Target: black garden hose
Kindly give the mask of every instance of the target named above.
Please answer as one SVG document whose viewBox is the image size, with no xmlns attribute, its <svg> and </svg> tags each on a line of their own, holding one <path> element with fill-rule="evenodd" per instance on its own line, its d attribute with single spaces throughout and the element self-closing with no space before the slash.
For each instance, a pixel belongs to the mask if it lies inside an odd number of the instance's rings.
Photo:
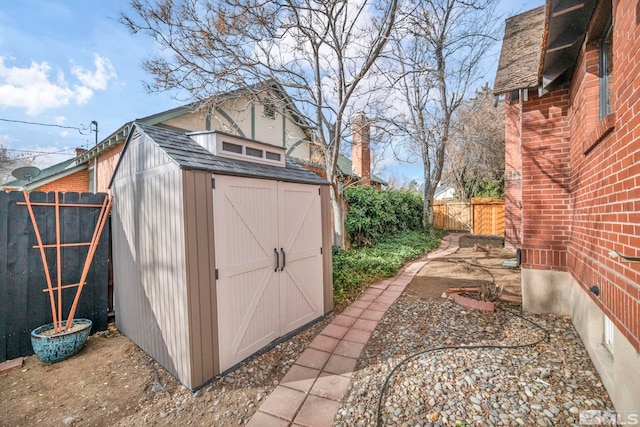
<svg viewBox="0 0 640 427">
<path fill-rule="evenodd" d="M 505 311 L 528 322 L 543 332 L 543 337 L 532 343 L 505 345 L 471 345 L 447 346 L 431 348 L 412 354 L 401 361 L 395 366 L 387 376 L 380 391 L 377 407 L 377 418 L 376 427 L 382 427 L 382 404 L 384 399 L 385 393 L 391 379 L 397 370 L 405 363 L 419 356 L 441 350 L 463 350 L 486 349 L 514 349 L 526 347 L 532 347 L 544 341 L 550 341 L 550 335 L 547 329 L 527 318 L 510 310 Z M 482 266 L 476 265 L 490 274 L 495 285 L 495 277 L 486 267 Z"/>
</svg>

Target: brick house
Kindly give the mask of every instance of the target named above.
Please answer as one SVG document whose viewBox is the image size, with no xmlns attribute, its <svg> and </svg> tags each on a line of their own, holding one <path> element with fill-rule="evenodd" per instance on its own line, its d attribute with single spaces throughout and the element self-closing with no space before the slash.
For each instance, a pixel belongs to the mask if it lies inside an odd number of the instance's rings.
<svg viewBox="0 0 640 427">
<path fill-rule="evenodd" d="M 11 191 L 44 191 L 44 192 L 57 190 L 61 191 L 84 192 L 89 191 L 90 176 L 87 169 L 89 162 L 82 158 L 87 151 L 79 148 L 75 152 L 76 156 L 41 170 L 37 176 L 29 179 L 16 179 L 8 182 L 0 186 L 0 190 Z"/>
<path fill-rule="evenodd" d="M 508 19 L 494 89 L 494 94 L 506 97 L 505 160 L 506 225 L 505 238 L 507 246 L 522 249 L 522 286 L 524 310 L 570 315 L 618 411 L 640 411 L 640 264 L 632 257 L 640 257 L 640 77 L 640 2 L 628 0 L 547 0 L 546 5 Z"/>
</svg>

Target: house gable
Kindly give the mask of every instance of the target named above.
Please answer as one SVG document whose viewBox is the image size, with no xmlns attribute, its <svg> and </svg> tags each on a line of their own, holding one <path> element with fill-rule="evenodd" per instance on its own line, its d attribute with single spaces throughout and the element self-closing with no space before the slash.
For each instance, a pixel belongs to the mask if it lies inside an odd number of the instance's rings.
<svg viewBox="0 0 640 427">
<path fill-rule="evenodd" d="M 545 19 L 545 6 L 540 7 L 509 18 L 505 22 L 505 30 L 497 72 L 494 85 L 494 93 L 501 94 L 525 88 L 537 87 L 538 83 L 538 72 L 541 56 L 542 41 Z"/>
<path fill-rule="evenodd" d="M 274 81 L 269 81 L 261 84 L 217 95 L 212 98 L 215 102 L 200 104 L 195 103 L 175 108 L 136 120 L 138 123 L 156 126 L 179 132 L 192 132 L 214 130 L 226 132 L 275 145 L 286 147 L 288 156 L 300 159 L 309 159 L 311 155 L 310 128 L 295 107 L 281 85 Z M 106 191 L 124 143 L 133 123 L 130 121 L 86 153 L 81 160 L 88 161 L 98 156 L 97 167 L 95 171 L 91 168 L 90 172 L 96 176 L 96 187 L 98 191 Z M 265 113 L 265 104 L 275 105 L 273 118 Z"/>
</svg>

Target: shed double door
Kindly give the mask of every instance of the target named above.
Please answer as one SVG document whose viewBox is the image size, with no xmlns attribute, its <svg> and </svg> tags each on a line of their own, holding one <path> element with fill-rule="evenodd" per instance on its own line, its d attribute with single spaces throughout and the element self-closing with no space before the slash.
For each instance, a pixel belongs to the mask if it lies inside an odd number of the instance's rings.
<svg viewBox="0 0 640 427">
<path fill-rule="evenodd" d="M 214 195 L 215 260 L 218 276 L 216 283 L 217 295 L 220 370 L 223 372 L 261 349 L 273 341 L 322 315 L 323 298 L 321 218 L 319 186 L 226 176 L 216 176 Z"/>
</svg>

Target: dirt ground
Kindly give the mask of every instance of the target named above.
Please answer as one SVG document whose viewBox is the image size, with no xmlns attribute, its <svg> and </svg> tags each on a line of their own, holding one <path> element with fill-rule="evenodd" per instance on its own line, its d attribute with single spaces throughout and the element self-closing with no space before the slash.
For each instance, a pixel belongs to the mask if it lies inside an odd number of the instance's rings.
<svg viewBox="0 0 640 427">
<path fill-rule="evenodd" d="M 490 246 L 477 246 L 470 248 L 461 248 L 454 254 L 444 258 L 431 261 L 427 266 L 417 273 L 413 280 L 406 290 L 406 294 L 417 299 L 432 299 L 439 298 L 450 287 L 474 287 L 494 283 L 503 288 L 503 295 L 521 296 L 521 279 L 520 268 L 509 269 L 501 267 L 504 261 L 515 261 L 515 255 L 511 252 L 503 249 Z"/>
<path fill-rule="evenodd" d="M 241 425 L 247 422 L 261 402 L 271 391 L 311 340 L 333 317 L 329 317 L 249 362 L 235 371 L 213 382 L 194 394 L 181 385 L 176 379 L 153 361 L 133 343 L 114 328 L 91 336 L 83 350 L 72 358 L 52 365 L 41 363 L 36 356 L 26 357 L 23 368 L 0 375 L 0 426 L 122 426 L 155 425 Z M 444 259 L 432 261 L 418 273 L 405 292 L 415 299 L 437 299 L 449 287 L 466 287 L 491 282 L 491 275 L 479 266 L 489 268 L 497 284 L 503 284 L 507 293 L 518 294 L 520 289 L 520 269 L 501 269 L 502 261 L 515 259 L 513 254 L 503 249 L 475 248 L 462 248 L 455 254 Z"/>
</svg>

